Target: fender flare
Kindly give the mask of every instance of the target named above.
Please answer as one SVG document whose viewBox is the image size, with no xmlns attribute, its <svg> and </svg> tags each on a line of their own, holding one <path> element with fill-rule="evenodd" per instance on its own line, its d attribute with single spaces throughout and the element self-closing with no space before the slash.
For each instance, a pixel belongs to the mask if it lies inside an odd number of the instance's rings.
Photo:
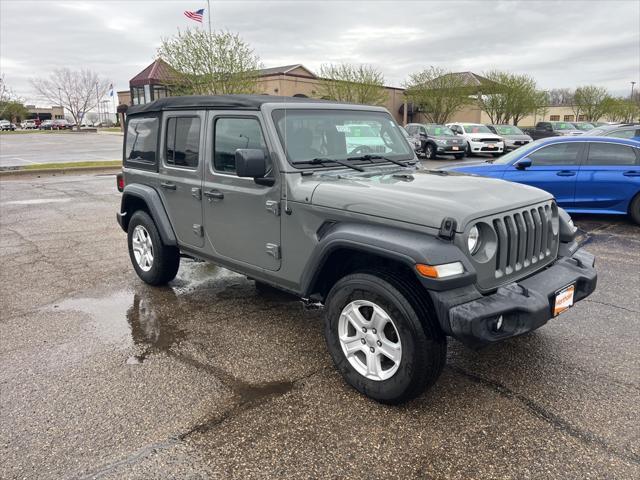
<svg viewBox="0 0 640 480">
<path fill-rule="evenodd" d="M 147 206 L 148 212 L 154 221 L 161 237 L 163 243 L 168 246 L 177 246 L 177 241 L 176 236 L 159 194 L 156 190 L 149 186 L 140 184 L 131 184 L 125 186 L 122 197 L 121 204 L 121 210 L 118 215 L 120 224 L 124 231 L 127 231 L 129 221 L 133 212 L 131 208 L 131 200 L 134 198 L 141 200 Z"/>
<path fill-rule="evenodd" d="M 327 228 L 321 227 L 318 232 L 320 237 L 305 266 L 300 285 L 303 298 L 312 294 L 320 275 L 332 253 L 340 249 L 349 249 L 369 253 L 397 261 L 408 266 L 413 272 L 417 263 L 436 265 L 461 261 L 465 269 L 465 273 L 446 279 L 433 279 L 419 276 L 416 272 L 416 276 L 427 289 L 436 290 L 444 290 L 474 283 L 476 279 L 475 269 L 459 248 L 449 241 L 428 234 L 379 225 L 372 225 L 352 223 L 336 223 Z"/>
</svg>

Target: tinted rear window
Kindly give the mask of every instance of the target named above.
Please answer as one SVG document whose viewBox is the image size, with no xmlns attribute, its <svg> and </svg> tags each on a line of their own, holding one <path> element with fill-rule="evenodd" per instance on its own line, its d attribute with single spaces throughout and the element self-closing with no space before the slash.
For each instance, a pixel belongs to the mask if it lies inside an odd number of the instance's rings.
<svg viewBox="0 0 640 480">
<path fill-rule="evenodd" d="M 603 143 L 591 143 L 589 147 L 589 152 L 586 164 L 590 165 L 611 166 L 619 165 L 624 166 L 635 165 L 637 162 L 637 158 L 633 148 L 623 145 Z"/>
<path fill-rule="evenodd" d="M 172 117 L 167 120 L 166 143 L 166 163 L 177 167 L 196 168 L 198 164 L 200 129 L 200 117 Z"/>
<path fill-rule="evenodd" d="M 133 163 L 132 167 L 137 163 L 144 165 L 155 165 L 158 133 L 158 119 L 155 117 L 143 117 L 139 118 L 129 118 L 126 137 L 125 158 L 125 164 Z"/>
</svg>

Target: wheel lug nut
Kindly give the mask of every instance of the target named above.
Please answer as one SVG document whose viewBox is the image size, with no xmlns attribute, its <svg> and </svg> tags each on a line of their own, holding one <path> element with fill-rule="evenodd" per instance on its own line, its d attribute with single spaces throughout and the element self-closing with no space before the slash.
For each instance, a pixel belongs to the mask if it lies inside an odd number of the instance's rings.
<svg viewBox="0 0 640 480">
<path fill-rule="evenodd" d="M 372 353 L 376 352 L 375 351 L 374 347 L 370 347 L 370 352 Z"/>
<path fill-rule="evenodd" d="M 373 328 L 372 331 L 373 334 L 376 334 L 377 332 L 375 328 Z"/>
<path fill-rule="evenodd" d="M 361 343 L 364 344 L 366 343 L 366 341 L 363 337 L 363 339 L 361 339 Z"/>
<path fill-rule="evenodd" d="M 377 344 L 379 347 L 383 345 L 382 344 L 380 340 L 379 341 L 378 339 Z"/>
<path fill-rule="evenodd" d="M 364 333 L 368 332 L 367 331 L 366 327 L 362 327 L 363 334 Z"/>
</svg>

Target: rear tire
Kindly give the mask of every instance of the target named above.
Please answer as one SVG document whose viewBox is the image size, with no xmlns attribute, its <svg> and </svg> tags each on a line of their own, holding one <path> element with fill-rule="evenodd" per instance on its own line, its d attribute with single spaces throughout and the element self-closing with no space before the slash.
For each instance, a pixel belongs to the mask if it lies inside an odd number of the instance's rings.
<svg viewBox="0 0 640 480">
<path fill-rule="evenodd" d="M 629 207 L 629 215 L 636 224 L 640 225 L 640 193 L 638 193 L 632 200 Z"/>
<path fill-rule="evenodd" d="M 336 367 L 350 385 L 360 392 L 379 402 L 389 404 L 399 404 L 417 397 L 438 379 L 446 361 L 446 338 L 442 333 L 431 309 L 424 299 L 425 292 L 419 292 L 410 281 L 384 273 L 384 278 L 375 272 L 351 274 L 340 279 L 329 292 L 326 302 L 325 337 L 329 351 Z M 351 352 L 347 358 L 347 349 Z"/>
<path fill-rule="evenodd" d="M 180 265 L 180 256 L 178 247 L 164 245 L 153 220 L 145 211 L 139 210 L 134 213 L 129 222 L 128 229 L 128 246 L 131 262 L 137 274 L 145 283 L 156 286 L 165 284 L 175 278 Z"/>
</svg>

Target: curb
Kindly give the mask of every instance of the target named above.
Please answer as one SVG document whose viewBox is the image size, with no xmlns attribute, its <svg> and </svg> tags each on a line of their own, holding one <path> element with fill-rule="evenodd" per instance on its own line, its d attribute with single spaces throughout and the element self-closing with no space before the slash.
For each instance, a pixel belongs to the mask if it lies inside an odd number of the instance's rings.
<svg viewBox="0 0 640 480">
<path fill-rule="evenodd" d="M 101 171 L 117 173 L 122 170 L 121 164 L 116 166 L 94 166 L 76 167 L 54 168 L 30 169 L 0 170 L 0 177 L 10 177 L 45 174 L 61 174 L 88 173 Z"/>
</svg>

